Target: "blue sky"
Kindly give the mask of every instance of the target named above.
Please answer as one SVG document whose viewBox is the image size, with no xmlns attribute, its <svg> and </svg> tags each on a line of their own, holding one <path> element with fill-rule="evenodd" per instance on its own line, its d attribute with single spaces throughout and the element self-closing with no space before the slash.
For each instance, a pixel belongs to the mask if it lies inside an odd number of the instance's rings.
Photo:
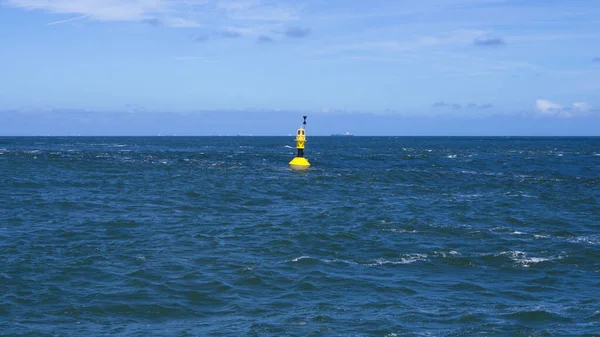
<svg viewBox="0 0 600 337">
<path fill-rule="evenodd" d="M 255 0 L 0 0 L 0 134 L 212 134 L 223 133 L 288 134 L 302 114 L 308 114 L 322 134 L 350 131 L 356 134 L 581 134 L 600 135 L 600 3 L 592 0 L 429 0 L 327 0 L 270 1 Z M 249 132 L 246 119 L 258 124 Z M 407 122 L 418 124 L 420 128 L 404 128 Z M 404 125 L 395 129 L 390 122 Z"/>
</svg>

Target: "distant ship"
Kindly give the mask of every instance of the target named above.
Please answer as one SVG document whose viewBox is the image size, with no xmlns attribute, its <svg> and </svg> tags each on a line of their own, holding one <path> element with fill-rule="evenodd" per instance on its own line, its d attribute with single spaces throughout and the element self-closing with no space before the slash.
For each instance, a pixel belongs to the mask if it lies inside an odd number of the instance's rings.
<svg viewBox="0 0 600 337">
<path fill-rule="evenodd" d="M 343 134 L 331 134 L 331 136 L 352 136 L 354 135 L 348 132 L 347 132 Z"/>
</svg>

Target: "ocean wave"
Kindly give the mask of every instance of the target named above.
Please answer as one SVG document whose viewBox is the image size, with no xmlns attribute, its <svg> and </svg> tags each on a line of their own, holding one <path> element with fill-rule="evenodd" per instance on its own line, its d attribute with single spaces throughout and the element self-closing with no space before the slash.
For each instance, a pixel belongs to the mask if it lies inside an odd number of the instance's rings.
<svg viewBox="0 0 600 337">
<path fill-rule="evenodd" d="M 410 264 L 421 261 L 427 261 L 427 254 L 407 254 L 406 256 L 396 260 L 383 259 L 383 258 L 373 260 L 370 262 L 365 263 L 362 265 L 371 266 L 394 265 Z"/>
<path fill-rule="evenodd" d="M 587 236 L 579 236 L 568 239 L 567 241 L 573 243 L 581 243 L 593 245 L 599 245 L 600 243 L 600 235 L 591 235 Z"/>
<path fill-rule="evenodd" d="M 478 199 L 483 197 L 483 195 L 481 194 L 454 194 L 453 197 L 459 199 Z"/>
<path fill-rule="evenodd" d="M 307 256 L 303 255 L 303 256 L 298 257 L 288 261 L 289 262 L 298 262 L 302 260 L 309 259 L 313 260 L 317 260 L 319 259 L 314 259 L 309 256 Z"/>
<path fill-rule="evenodd" d="M 513 320 L 517 320 L 526 323 L 534 323 L 538 324 L 542 323 L 567 322 L 573 321 L 568 317 L 564 315 L 564 310 L 565 309 L 561 308 L 554 310 L 547 306 L 535 306 L 536 307 L 513 308 L 509 313 L 502 315 L 502 317 Z"/>
<path fill-rule="evenodd" d="M 389 229 L 385 229 L 382 231 L 389 231 L 395 233 L 401 234 L 408 233 L 417 233 L 417 231 L 413 229 L 414 230 L 402 229 L 393 228 Z"/>
<path fill-rule="evenodd" d="M 367 261 L 362 261 L 360 262 L 342 259 L 338 259 L 316 258 L 309 256 L 304 255 L 284 262 L 291 263 L 295 263 L 312 264 L 320 262 L 329 264 L 334 263 L 339 263 L 351 265 L 374 266 L 389 265 L 410 264 L 415 262 L 427 260 L 428 255 L 424 254 L 405 254 L 398 259 L 393 260 L 389 259 L 381 258 L 376 259 Z"/>
<path fill-rule="evenodd" d="M 528 253 L 520 251 L 505 251 L 498 254 L 500 256 L 506 256 L 516 263 L 516 264 L 521 266 L 527 268 L 539 263 L 551 261 L 556 260 L 560 260 L 566 258 L 563 255 L 547 257 L 531 257 Z"/>
<path fill-rule="evenodd" d="M 448 251 L 436 251 L 434 252 L 435 256 L 438 256 L 444 258 L 454 257 L 461 256 L 461 255 L 458 251 L 452 250 Z"/>
<path fill-rule="evenodd" d="M 470 174 L 475 175 L 480 174 L 476 171 L 470 170 L 461 170 L 460 173 L 466 174 Z"/>
</svg>

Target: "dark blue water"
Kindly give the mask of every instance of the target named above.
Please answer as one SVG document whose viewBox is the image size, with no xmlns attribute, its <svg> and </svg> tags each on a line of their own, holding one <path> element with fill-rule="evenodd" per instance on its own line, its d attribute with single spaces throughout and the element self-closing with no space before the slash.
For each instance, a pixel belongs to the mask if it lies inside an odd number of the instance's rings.
<svg viewBox="0 0 600 337">
<path fill-rule="evenodd" d="M 59 336 L 80 335 L 191 336 L 600 336 L 600 138 L 461 138 L 309 137 L 305 154 L 313 166 L 308 172 L 289 171 L 287 164 L 295 154 L 291 137 L 0 138 L 0 335 Z"/>
</svg>

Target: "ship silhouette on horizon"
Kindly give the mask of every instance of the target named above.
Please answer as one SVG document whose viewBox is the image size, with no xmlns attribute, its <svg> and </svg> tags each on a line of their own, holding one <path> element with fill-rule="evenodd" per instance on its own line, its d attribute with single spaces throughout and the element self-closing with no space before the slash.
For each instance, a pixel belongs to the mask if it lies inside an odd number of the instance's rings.
<svg viewBox="0 0 600 337">
<path fill-rule="evenodd" d="M 331 134 L 331 136 L 352 136 L 354 135 L 349 132 L 345 132 L 347 133 L 339 134 Z"/>
</svg>

